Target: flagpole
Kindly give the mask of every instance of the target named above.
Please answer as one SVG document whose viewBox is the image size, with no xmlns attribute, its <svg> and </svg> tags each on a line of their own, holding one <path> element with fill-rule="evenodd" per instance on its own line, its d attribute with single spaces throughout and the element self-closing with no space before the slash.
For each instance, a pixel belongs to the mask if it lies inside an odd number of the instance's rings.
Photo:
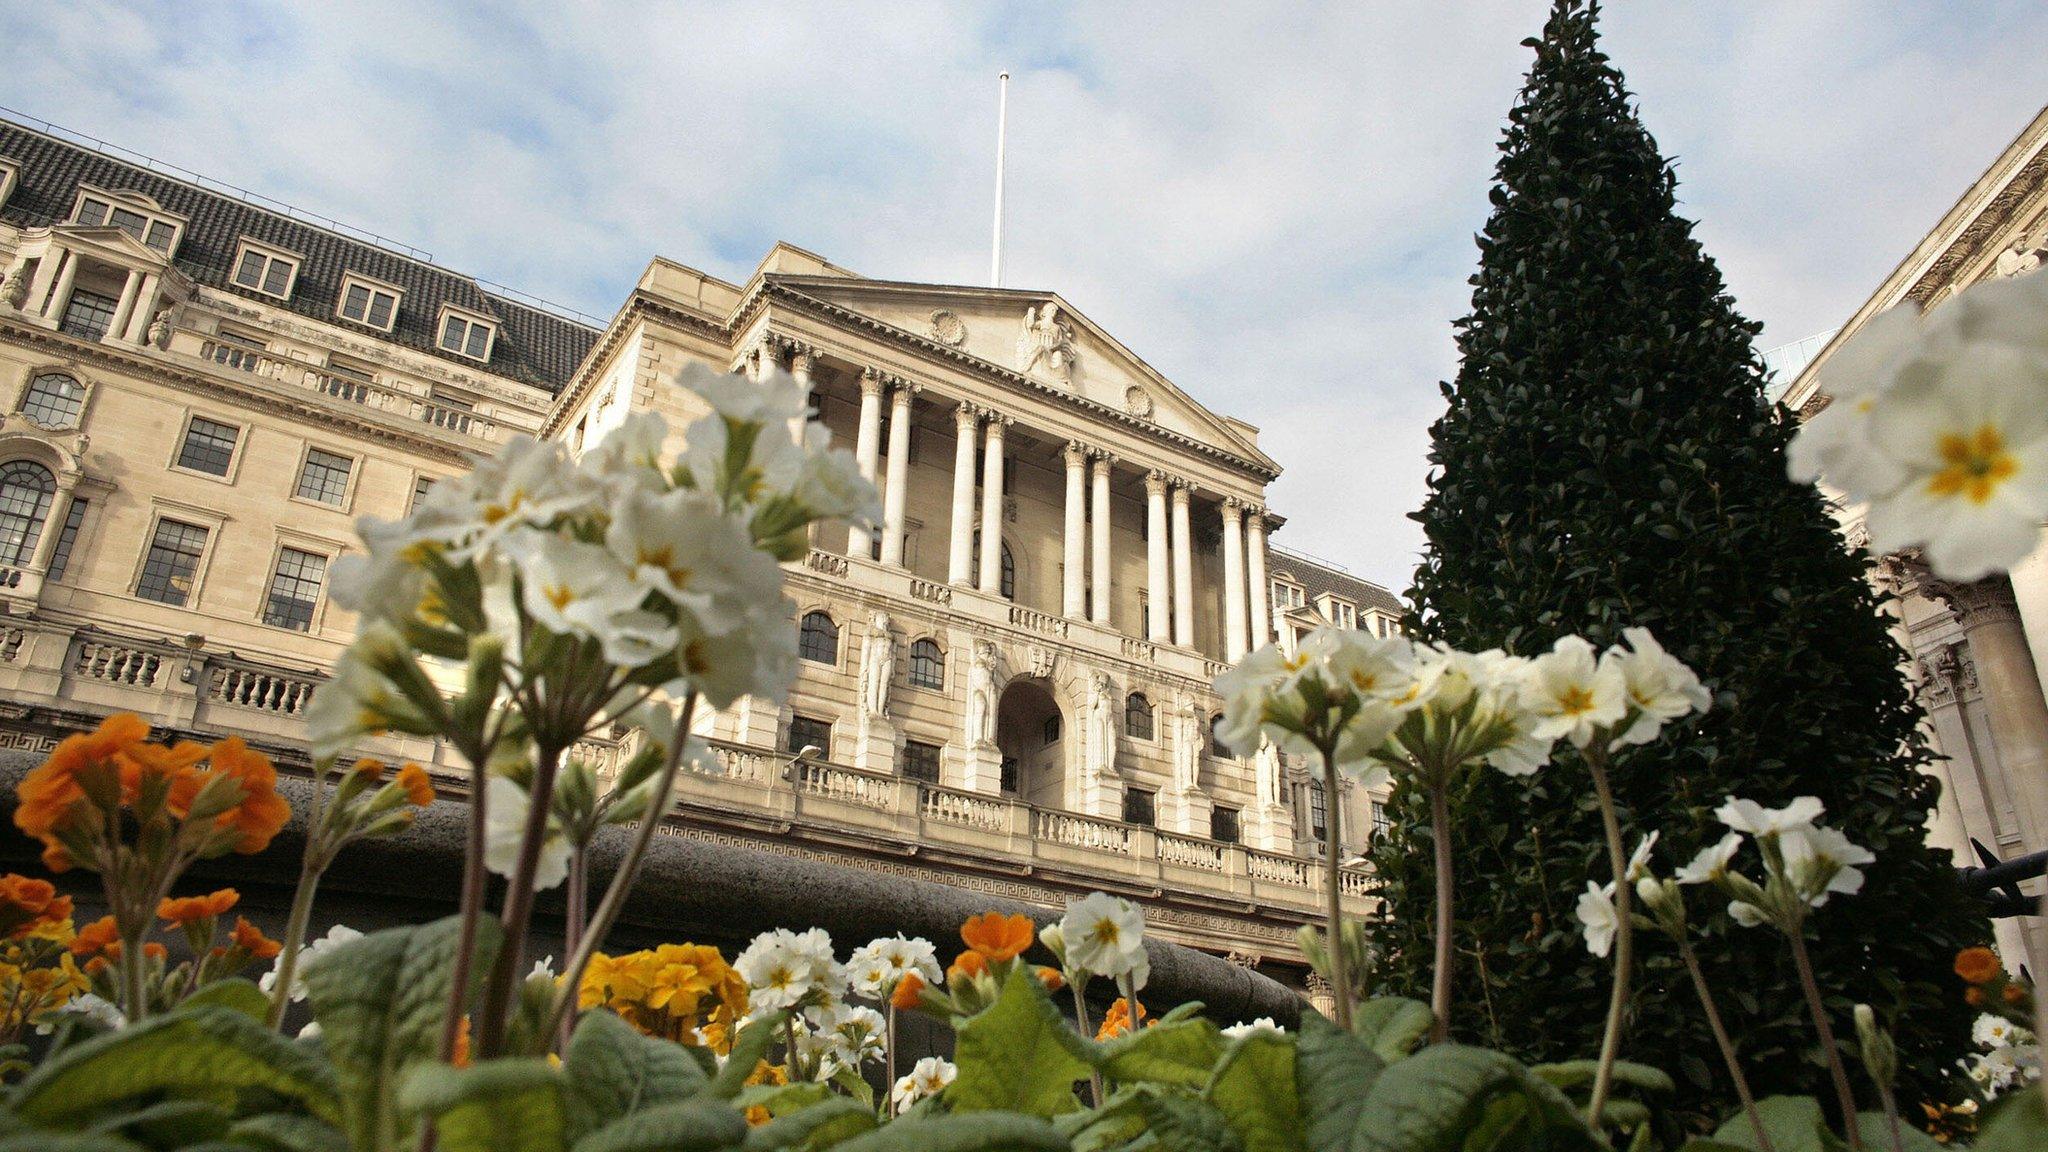
<svg viewBox="0 0 2048 1152">
<path fill-rule="evenodd" d="M 998 138 L 997 145 L 991 271 L 991 287 L 1001 287 L 1004 231 L 1004 193 L 1008 71 L 1003 71 L 999 76 Z"/>
</svg>

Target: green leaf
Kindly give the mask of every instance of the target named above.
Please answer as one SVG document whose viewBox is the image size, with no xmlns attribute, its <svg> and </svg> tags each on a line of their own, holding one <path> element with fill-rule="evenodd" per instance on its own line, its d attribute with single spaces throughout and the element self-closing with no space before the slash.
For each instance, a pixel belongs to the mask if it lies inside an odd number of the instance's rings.
<svg viewBox="0 0 2048 1152">
<path fill-rule="evenodd" d="M 1121 1083 L 1148 1082 L 1199 1087 L 1207 1084 L 1224 1049 L 1223 1039 L 1213 1022 L 1198 1017 L 1169 1023 L 1160 1023 L 1115 1037 L 1096 1048 L 1096 1065 L 1106 1077 Z"/>
<path fill-rule="evenodd" d="M 1006 1110 L 1047 1117 L 1079 1108 L 1072 1085 L 1090 1074 L 1090 1066 L 1082 1058 L 1088 1047 L 1053 1007 L 1039 980 L 1027 967 L 1021 966 L 1012 974 L 994 1003 L 959 1027 L 956 1039 L 957 1078 L 944 1090 L 944 1099 L 955 1112 Z"/>
<path fill-rule="evenodd" d="M 1242 1038 L 1227 1052 L 1205 1092 L 1205 1097 L 1222 1111 L 1248 1152 L 1293 1152 L 1303 1147 L 1304 1135 L 1296 1078 L 1296 1048 L 1288 1036 L 1257 1030 Z"/>
<path fill-rule="evenodd" d="M 766 1084 L 747 1086 L 731 1100 L 731 1106 L 742 1111 L 757 1107 L 766 1109 L 771 1116 L 787 1115 L 832 1098 L 833 1094 L 826 1084 L 807 1081 L 783 1085 Z"/>
<path fill-rule="evenodd" d="M 777 1152 L 782 1149 L 798 1149 L 804 1152 L 829 1148 L 875 1128 L 878 1124 L 873 1110 L 854 1099 L 843 1097 L 834 1098 L 773 1119 L 768 1123 L 749 1130 L 742 1146 L 745 1152 Z"/>
<path fill-rule="evenodd" d="M 1562 1090 L 1591 1086 L 1597 1075 L 1599 1061 L 1587 1059 L 1529 1066 L 1528 1072 Z M 1627 1085 L 1646 1092 L 1666 1095 L 1676 1087 L 1670 1076 L 1659 1069 L 1627 1061 L 1616 1061 L 1613 1067 L 1613 1079 L 1616 1084 Z"/>
<path fill-rule="evenodd" d="M 982 1112 L 901 1119 L 836 1146 L 835 1152 L 1069 1152 L 1069 1141 L 1050 1124 L 1038 1118 L 1003 1112 Z"/>
<path fill-rule="evenodd" d="M 324 1062 L 241 1013 L 218 1005 L 179 1009 L 76 1045 L 48 1060 L 17 1087 L 12 1102 L 17 1115 L 35 1124 L 60 1127 L 74 1127 L 110 1104 L 138 1096 L 218 1098 L 257 1088 L 296 1101 L 324 1120 L 339 1118 L 334 1075 Z"/>
<path fill-rule="evenodd" d="M 238 1121 L 230 1128 L 230 1138 L 234 1141 L 265 1152 L 349 1152 L 349 1147 L 345 1137 L 338 1128 L 309 1117 L 280 1113 L 264 1113 Z"/>
<path fill-rule="evenodd" d="M 735 1038 L 726 1062 L 711 1082 L 710 1091 L 717 1096 L 730 1100 L 738 1094 L 783 1030 L 787 1013 L 775 1012 L 756 1020 L 740 1030 Z"/>
<path fill-rule="evenodd" d="M 1405 997 L 1383 996 L 1369 999 L 1355 1006 L 1353 1030 L 1381 1059 L 1390 1063 L 1406 1057 L 1433 1025 L 1434 1017 L 1427 1005 Z"/>
<path fill-rule="evenodd" d="M 453 962 L 461 928 L 460 918 L 450 917 L 426 925 L 377 931 L 337 947 L 306 973 L 307 996 L 321 1028 L 322 1047 L 338 1073 L 342 1088 L 343 1125 L 353 1147 L 366 1152 L 380 1152 L 398 1145 L 404 1133 L 401 1118 L 393 1106 L 406 1073 L 416 1065 L 436 1060 L 450 998 Z M 471 984 L 480 984 L 496 956 L 500 935 L 495 919 L 478 918 Z"/>
<path fill-rule="evenodd" d="M 151 1147 L 176 1148 L 212 1140 L 223 1136 L 229 1130 L 229 1115 L 223 1107 L 210 1101 L 173 1099 L 153 1104 L 134 1111 L 104 1118 L 93 1124 L 90 1130 L 96 1134 L 131 1138 Z"/>
<path fill-rule="evenodd" d="M 1819 1103 L 1811 1097 L 1773 1096 L 1757 1102 L 1756 1111 L 1775 1152 L 1832 1152 L 1837 1142 L 1827 1130 L 1823 1111 Z M 1739 1112 L 1724 1123 L 1713 1135 L 1713 1140 L 1760 1152 L 1749 1117 Z"/>
<path fill-rule="evenodd" d="M 269 998 L 254 982 L 238 977 L 215 981 L 200 988 L 183 1002 L 188 1006 L 213 1004 L 239 1011 L 260 1021 L 267 1019 Z"/>
<path fill-rule="evenodd" d="M 1971 1152 L 2037 1152 L 2048 1145 L 2048 1111 L 2040 1091 L 2030 1088 L 2010 1093 L 1990 1109 Z"/>
<path fill-rule="evenodd" d="M 596 1009 L 581 1016 L 563 1057 L 568 1091 L 566 1102 L 571 1132 L 580 1136 L 647 1106 L 684 1099 L 708 1088 L 710 1081 L 696 1061 L 677 1043 L 644 1035 L 609 1010 Z"/>
<path fill-rule="evenodd" d="M 28 1132 L 0 1138 L 0 1152 L 146 1152 L 143 1146 L 127 1140 L 102 1134 Z"/>
<path fill-rule="evenodd" d="M 1352 1147 L 1353 1133 L 1361 1126 L 1371 1089 L 1386 1068 L 1385 1062 L 1357 1037 L 1341 1030 L 1318 1013 L 1305 1010 L 1296 1045 L 1300 1108 L 1306 1120 L 1306 1146 L 1317 1151 Z"/>
<path fill-rule="evenodd" d="M 723 1101 L 701 1098 L 647 1108 L 612 1124 L 576 1142 L 573 1152 L 698 1152 L 739 1147 L 749 1134 L 744 1115 Z"/>
<path fill-rule="evenodd" d="M 1494 1091 L 1527 1079 L 1524 1070 L 1508 1056 L 1490 1050 L 1450 1044 L 1433 1045 L 1407 1060 L 1389 1066 L 1373 1085 L 1367 1109 L 1367 1122 L 1353 1133 L 1350 1147 L 1365 1152 L 1436 1152 L 1459 1147 L 1468 1125 L 1482 1112 Z"/>
<path fill-rule="evenodd" d="M 1890 1152 L 1893 1148 L 1890 1120 L 1881 1112 L 1863 1112 L 1858 1115 L 1860 1133 L 1867 1149 L 1882 1149 Z M 1948 1152 L 1947 1147 L 1901 1117 L 1899 1126 L 1897 1152 Z M 2036 1144 L 2036 1148 L 2048 1148 L 2048 1144 Z M 2035 1091 L 2034 1096 L 2038 1101 L 2039 1093 Z"/>
<path fill-rule="evenodd" d="M 464 1069 L 424 1062 L 407 1074 L 397 1102 L 403 1114 L 433 1119 L 437 1148 L 446 1152 L 562 1152 L 567 1146 L 567 1125 L 563 1100 L 562 1075 L 543 1058 L 512 1058 L 486 1061 Z"/>
<path fill-rule="evenodd" d="M 1221 1110 L 1207 1101 L 1173 1088 L 1148 1086 L 1142 1097 L 1150 1135 L 1159 1147 L 1182 1152 L 1245 1152 L 1245 1146 Z"/>
</svg>

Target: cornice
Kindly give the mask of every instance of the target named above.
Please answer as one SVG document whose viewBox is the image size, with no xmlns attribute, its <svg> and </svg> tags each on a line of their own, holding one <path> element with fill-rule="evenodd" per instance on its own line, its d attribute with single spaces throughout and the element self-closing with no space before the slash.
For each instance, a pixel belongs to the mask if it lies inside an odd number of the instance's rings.
<svg viewBox="0 0 2048 1152">
<path fill-rule="evenodd" d="M 473 449 L 372 421 L 351 418 L 348 414 L 292 394 L 287 389 L 250 387 L 242 380 L 230 381 L 204 372 L 192 371 L 153 356 L 134 353 L 110 345 L 84 341 L 54 330 L 23 324 L 11 317 L 0 317 L 0 337 L 45 354 L 60 354 L 74 361 L 157 380 L 236 403 L 261 405 L 268 411 L 293 417 L 366 440 L 391 445 L 458 464 L 467 464 Z M 260 383 L 261 377 L 245 377 L 248 384 Z"/>
<path fill-rule="evenodd" d="M 576 408 L 595 386 L 598 377 L 597 366 L 608 361 L 631 329 L 634 320 L 646 316 L 714 338 L 730 347 L 735 329 L 731 323 L 722 324 L 667 303 L 639 288 L 635 289 L 588 353 L 571 380 L 549 407 L 537 435 L 543 439 L 557 435 L 565 424 L 567 414 Z"/>
</svg>

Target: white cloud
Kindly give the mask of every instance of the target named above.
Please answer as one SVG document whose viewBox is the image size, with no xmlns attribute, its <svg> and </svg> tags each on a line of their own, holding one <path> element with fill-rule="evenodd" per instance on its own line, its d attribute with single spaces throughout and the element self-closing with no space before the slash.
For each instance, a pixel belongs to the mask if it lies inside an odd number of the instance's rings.
<svg viewBox="0 0 2048 1152">
<path fill-rule="evenodd" d="M 380 2 L 194 7 L 80 1 L 0 11 L 0 103 L 425 248 L 455 268 L 607 315 L 655 252 L 736 279 L 778 238 L 877 277 L 978 282 L 986 276 L 995 71 L 1012 69 L 1007 283 L 1057 289 L 1205 403 L 1263 426 L 1262 443 L 1288 467 L 1272 502 L 1292 522 L 1276 539 L 1403 588 L 1421 538 L 1405 514 L 1418 503 L 1438 382 L 1456 371 L 1450 321 L 1464 311 L 1496 141 L 1547 6 L 1538 0 L 1360 5 L 515 4 Z M 1683 203 L 1769 347 L 1838 324 L 2038 107 L 2034 61 L 2048 17 L 2017 2 L 1978 10 L 1974 21 L 1908 4 L 1818 0 L 1782 6 L 1612 5 L 1605 43 L 1643 100 L 1645 118 L 1679 168 Z"/>
</svg>

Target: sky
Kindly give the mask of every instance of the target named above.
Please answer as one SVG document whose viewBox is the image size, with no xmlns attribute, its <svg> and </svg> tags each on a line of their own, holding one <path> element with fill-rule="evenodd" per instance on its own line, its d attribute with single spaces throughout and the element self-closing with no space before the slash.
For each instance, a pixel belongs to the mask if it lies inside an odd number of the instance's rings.
<svg viewBox="0 0 2048 1152">
<path fill-rule="evenodd" d="M 0 104 L 412 245 L 464 272 L 608 318 L 655 253 L 739 282 L 778 239 L 875 278 L 980 284 L 988 279 L 997 72 L 1011 71 L 1005 286 L 1055 290 L 1209 408 L 1250 421 L 1285 472 L 1268 497 L 1287 523 L 1274 540 L 1402 591 L 1415 566 L 1429 427 L 1456 366 L 1451 323 L 1466 310 L 1496 146 L 1548 6 L 1543 0 L 1334 3 L 460 3 L 335 0 L 293 4 L 68 2 L 0 5 Z M 2048 8 L 2029 1 L 1739 0 L 1732 4 L 1612 3 L 1603 39 L 1678 176 L 1685 211 L 1769 349 L 1838 326 L 2041 107 Z"/>
</svg>

